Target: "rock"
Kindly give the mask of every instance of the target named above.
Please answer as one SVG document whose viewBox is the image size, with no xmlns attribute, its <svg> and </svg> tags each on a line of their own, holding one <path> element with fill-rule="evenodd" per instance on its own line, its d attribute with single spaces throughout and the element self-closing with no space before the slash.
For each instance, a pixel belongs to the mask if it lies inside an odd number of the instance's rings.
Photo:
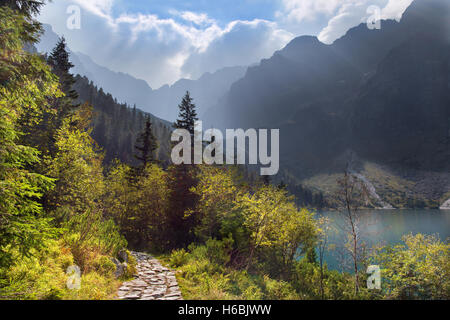
<svg viewBox="0 0 450 320">
<path fill-rule="evenodd" d="M 173 294 L 169 294 L 165 295 L 165 298 L 175 298 L 173 297 L 180 298 L 181 296 L 181 294 L 177 293 L 171 293 Z"/>
<path fill-rule="evenodd" d="M 442 210 L 450 210 L 450 199 L 449 199 L 445 202 L 444 202 L 440 208 Z"/>
<path fill-rule="evenodd" d="M 128 262 L 128 254 L 125 250 L 121 250 L 120 252 L 119 250 L 118 257 L 121 262 L 129 263 Z"/>
<path fill-rule="evenodd" d="M 141 253 L 131 252 L 131 254 L 138 260 L 136 279 L 128 282 L 123 283 L 118 292 L 118 298 L 125 300 L 181 300 L 183 299 L 176 280 L 175 272 L 161 265 L 160 262 L 149 255 Z M 124 273 L 126 270 L 127 262 L 121 263 L 119 260 L 115 259 L 112 261 L 116 264 L 118 271 L 123 271 L 121 270 L 125 265 Z M 119 256 L 119 259 L 123 259 L 124 257 Z"/>
<path fill-rule="evenodd" d="M 125 273 L 127 269 L 127 264 L 125 263 L 120 263 L 120 261 L 115 258 L 112 258 L 111 261 L 116 265 L 116 269 L 114 273 L 116 279 L 122 277 Z"/>
<path fill-rule="evenodd" d="M 136 300 L 140 298 L 140 297 L 139 293 L 131 293 L 123 297 L 123 299 L 128 300 Z"/>
</svg>

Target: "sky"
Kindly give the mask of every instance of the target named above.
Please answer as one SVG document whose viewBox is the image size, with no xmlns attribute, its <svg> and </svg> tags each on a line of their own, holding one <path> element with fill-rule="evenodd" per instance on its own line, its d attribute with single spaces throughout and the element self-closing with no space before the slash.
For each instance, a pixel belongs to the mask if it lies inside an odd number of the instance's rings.
<svg viewBox="0 0 450 320">
<path fill-rule="evenodd" d="M 336 39 L 344 35 L 348 29 L 368 20 L 375 13 L 368 8 L 375 5 L 379 10 L 379 17 L 383 19 L 398 19 L 413 0 L 54 0 L 46 5 L 39 18 L 41 22 L 50 24 L 58 35 L 64 35 L 72 51 L 84 53 L 89 56 L 97 63 L 114 71 L 123 72 L 147 81 L 152 88 L 156 89 L 166 84 L 172 84 L 181 78 L 196 79 L 206 72 L 214 72 L 224 67 L 252 65 L 272 56 L 274 52 L 281 49 L 295 37 L 303 35 L 315 35 L 324 43 L 331 43 Z M 68 28 L 68 20 L 72 24 L 74 11 L 67 12 L 74 7 L 80 9 L 79 28 Z"/>
</svg>

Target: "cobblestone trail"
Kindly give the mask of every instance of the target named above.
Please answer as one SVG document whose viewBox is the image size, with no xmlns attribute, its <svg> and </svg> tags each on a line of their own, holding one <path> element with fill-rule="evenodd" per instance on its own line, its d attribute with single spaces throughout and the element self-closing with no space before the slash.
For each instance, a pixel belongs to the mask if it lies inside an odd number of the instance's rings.
<svg viewBox="0 0 450 320">
<path fill-rule="evenodd" d="M 147 254 L 142 253 L 132 252 L 132 254 L 137 260 L 137 272 L 136 279 L 123 283 L 118 292 L 119 299 L 126 300 L 183 300 L 174 272 L 162 266 L 159 261 Z"/>
</svg>

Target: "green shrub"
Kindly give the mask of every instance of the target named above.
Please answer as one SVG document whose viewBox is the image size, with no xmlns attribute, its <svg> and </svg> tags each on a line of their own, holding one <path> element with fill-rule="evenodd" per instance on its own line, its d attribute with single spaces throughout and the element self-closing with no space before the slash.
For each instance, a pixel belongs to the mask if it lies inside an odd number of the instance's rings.
<svg viewBox="0 0 450 320">
<path fill-rule="evenodd" d="M 244 290 L 242 294 L 242 298 L 245 300 L 261 300 L 264 298 L 264 294 L 261 288 L 255 285 L 251 285 Z"/>
<path fill-rule="evenodd" d="M 95 260 L 93 264 L 96 272 L 97 272 L 102 275 L 108 276 L 112 276 L 114 273 L 116 269 L 116 265 L 112 262 L 110 258 L 105 256 L 100 256 Z"/>
<path fill-rule="evenodd" d="M 173 267 L 177 268 L 183 266 L 188 263 L 189 255 L 184 249 L 180 249 L 182 250 L 174 250 L 171 255 L 170 258 L 169 263 L 171 267 Z"/>
<path fill-rule="evenodd" d="M 0 299 L 40 300 L 91 299 L 111 299 L 115 298 L 120 282 L 116 280 L 111 272 L 113 265 L 106 256 L 97 256 L 87 265 L 81 278 L 81 290 L 69 290 L 66 285 L 68 278 L 66 272 L 68 266 L 74 265 L 74 258 L 70 249 L 65 246 L 63 241 L 48 240 L 43 244 L 47 249 L 39 251 L 32 251 L 32 256 L 28 258 L 20 256 L 17 250 L 11 250 L 11 254 L 15 257 L 15 263 L 0 269 Z"/>
<path fill-rule="evenodd" d="M 48 293 L 44 295 L 42 299 L 45 300 L 62 300 L 64 296 L 64 290 L 60 288 L 51 288 L 48 292 Z"/>
<path fill-rule="evenodd" d="M 128 279 L 132 278 L 136 273 L 137 275 L 137 263 L 138 265 L 136 258 L 132 255 L 130 251 L 126 250 L 127 256 L 127 260 L 128 260 L 127 264 L 127 268 L 123 278 Z"/>
<path fill-rule="evenodd" d="M 266 276 L 264 278 L 265 283 L 266 299 L 269 300 L 298 300 L 300 297 L 292 286 L 292 285 L 288 283 L 283 281 L 279 281 L 271 279 Z"/>
<path fill-rule="evenodd" d="M 220 266 L 226 266 L 230 261 L 230 253 L 233 247 L 233 238 L 227 238 L 221 241 L 213 239 L 209 239 L 206 243 L 206 257 L 212 262 L 210 263 L 216 264 Z"/>
</svg>

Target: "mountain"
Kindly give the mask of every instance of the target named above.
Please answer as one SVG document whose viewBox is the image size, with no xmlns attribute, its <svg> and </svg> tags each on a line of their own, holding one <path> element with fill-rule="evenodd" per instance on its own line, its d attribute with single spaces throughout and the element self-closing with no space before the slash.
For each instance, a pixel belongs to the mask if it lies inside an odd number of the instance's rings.
<svg viewBox="0 0 450 320">
<path fill-rule="evenodd" d="M 335 174 L 343 171 L 350 159 L 354 160 L 353 169 L 373 184 L 384 197 L 383 201 L 399 207 L 422 203 L 436 207 L 450 192 L 450 92 L 449 88 L 450 58 L 450 0 L 415 0 L 399 21 L 382 21 L 381 30 L 369 30 L 364 23 L 350 30 L 347 34 L 330 45 L 323 44 L 315 37 L 302 36 L 295 39 L 269 59 L 261 61 L 259 65 L 249 68 L 245 76 L 234 84 L 218 105 L 207 111 L 204 125 L 222 128 L 280 128 L 280 155 L 282 171 L 279 178 L 293 184 L 300 183 L 324 191 L 331 190 Z M 403 190 L 399 185 L 410 186 Z"/>
<path fill-rule="evenodd" d="M 206 73 L 197 80 L 182 79 L 178 81 L 171 86 L 166 85 L 157 90 L 153 90 L 149 98 L 153 107 L 157 109 L 156 114 L 165 119 L 174 120 L 178 117 L 178 106 L 186 91 L 190 91 L 191 95 L 194 99 L 197 109 L 198 115 L 202 118 L 205 112 L 211 107 L 217 104 L 219 100 L 229 89 L 233 83 L 243 77 L 247 67 L 229 67 L 221 69 L 213 73 Z"/>
<path fill-rule="evenodd" d="M 129 164 L 136 164 L 136 160 L 134 156 L 135 151 L 134 147 L 137 138 L 144 128 L 145 120 L 146 115 L 150 117 L 153 125 L 154 134 L 158 141 L 159 147 L 156 157 L 164 163 L 168 163 L 170 154 L 170 138 L 172 130 L 171 123 L 160 119 L 152 115 L 135 108 L 130 108 L 127 104 L 119 103 L 111 94 L 107 93 L 101 88 L 97 88 L 88 78 L 77 75 L 75 78 L 74 90 L 78 93 L 80 103 L 87 102 L 93 106 L 92 137 L 105 152 L 105 162 L 109 164 L 112 160 L 117 159 Z"/>
<path fill-rule="evenodd" d="M 195 100 L 198 110 L 200 116 L 209 108 L 217 104 L 219 100 L 229 89 L 232 83 L 243 77 L 247 67 L 230 67 L 219 70 L 214 73 L 206 73 L 197 80 L 192 80 L 182 79 L 170 86 L 166 85 L 154 91 L 144 80 L 137 79 L 127 74 L 119 72 L 115 72 L 94 62 L 89 56 L 78 52 L 71 52 L 71 58 L 72 62 L 75 66 L 72 70 L 73 73 L 88 77 L 97 86 L 102 88 L 107 92 L 112 92 L 119 102 L 125 102 L 131 105 L 136 105 L 141 109 L 162 118 L 173 122 L 178 116 L 178 105 L 186 91 L 190 91 Z M 58 41 L 58 36 L 52 29 L 50 25 L 44 23 L 44 33 L 41 38 L 40 42 L 37 46 L 38 51 L 43 53 L 50 52 Z"/>
</svg>

